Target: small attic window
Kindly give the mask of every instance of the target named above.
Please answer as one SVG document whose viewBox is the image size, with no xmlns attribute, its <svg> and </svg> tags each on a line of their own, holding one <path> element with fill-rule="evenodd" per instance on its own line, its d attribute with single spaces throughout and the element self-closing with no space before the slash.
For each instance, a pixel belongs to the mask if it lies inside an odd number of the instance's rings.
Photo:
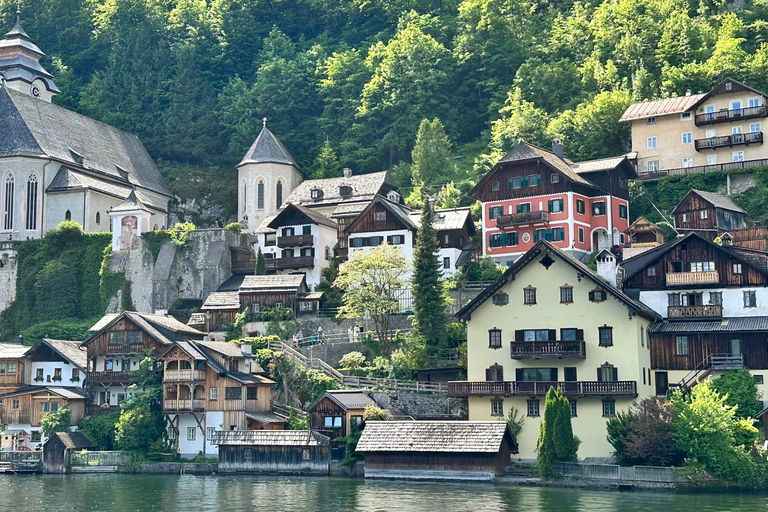
<svg viewBox="0 0 768 512">
<path fill-rule="evenodd" d="M 128 172 L 120 166 L 116 165 L 116 169 L 121 177 L 125 179 L 129 178 L 128 177 Z"/>
<path fill-rule="evenodd" d="M 339 193 L 341 197 L 348 197 L 352 195 L 352 187 L 346 185 L 339 187 Z"/>
<path fill-rule="evenodd" d="M 323 195 L 323 191 L 321 189 L 317 188 L 313 188 L 310 193 L 313 200 L 318 200 L 322 199 Z"/>
<path fill-rule="evenodd" d="M 75 163 L 82 165 L 84 164 L 84 156 L 74 150 L 70 148 L 68 148 L 69 151 Z"/>
<path fill-rule="evenodd" d="M 731 82 L 727 82 L 725 85 L 725 89 L 728 91 L 731 91 L 732 89 L 732 84 Z"/>
</svg>

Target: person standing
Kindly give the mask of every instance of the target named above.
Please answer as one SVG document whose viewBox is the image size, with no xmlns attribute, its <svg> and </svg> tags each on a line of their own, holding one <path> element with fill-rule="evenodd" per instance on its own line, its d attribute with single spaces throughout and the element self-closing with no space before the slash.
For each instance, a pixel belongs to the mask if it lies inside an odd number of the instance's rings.
<svg viewBox="0 0 768 512">
<path fill-rule="evenodd" d="M 360 329 L 358 324 L 357 323 L 354 327 L 354 341 L 355 343 L 359 342 Z"/>
<path fill-rule="evenodd" d="M 322 326 L 319 326 L 317 330 L 317 339 L 318 343 L 323 344 L 323 331 Z"/>
<path fill-rule="evenodd" d="M 348 333 L 349 343 L 353 343 L 354 341 L 353 332 L 353 328 L 350 326 L 348 329 Z"/>
</svg>

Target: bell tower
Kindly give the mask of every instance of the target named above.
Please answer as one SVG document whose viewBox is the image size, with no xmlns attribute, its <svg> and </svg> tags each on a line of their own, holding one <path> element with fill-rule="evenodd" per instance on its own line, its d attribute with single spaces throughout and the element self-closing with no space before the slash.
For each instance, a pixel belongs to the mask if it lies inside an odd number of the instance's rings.
<svg viewBox="0 0 768 512">
<path fill-rule="evenodd" d="M 51 103 L 52 97 L 60 92 L 53 81 L 53 76 L 44 69 L 40 63 L 40 59 L 45 55 L 30 39 L 28 35 L 21 26 L 21 12 L 17 9 L 15 25 L 0 42 L 0 83 L 7 87 L 30 95 Z"/>
</svg>

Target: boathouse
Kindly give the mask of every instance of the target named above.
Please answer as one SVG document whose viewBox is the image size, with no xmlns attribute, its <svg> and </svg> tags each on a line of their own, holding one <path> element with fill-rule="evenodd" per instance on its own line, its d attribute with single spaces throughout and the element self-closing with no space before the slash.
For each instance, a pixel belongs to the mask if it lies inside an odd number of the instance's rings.
<svg viewBox="0 0 768 512">
<path fill-rule="evenodd" d="M 43 473 L 68 473 L 71 465 L 71 456 L 73 451 L 88 449 L 92 447 L 92 444 L 86 436 L 78 432 L 59 432 L 52 435 L 46 442 L 43 447 Z"/>
<path fill-rule="evenodd" d="M 325 475 L 329 475 L 331 458 L 329 438 L 316 432 L 308 430 L 261 430 L 259 431 L 216 431 L 213 435 L 213 444 L 218 445 L 219 461 L 217 470 L 221 473 L 275 473 Z"/>
<path fill-rule="evenodd" d="M 310 428 L 318 431 L 332 439 L 338 437 L 350 435 L 352 426 L 362 424 L 366 407 L 377 403 L 367 394 L 360 390 L 328 390 L 306 408 L 310 418 Z"/>
<path fill-rule="evenodd" d="M 365 478 L 435 479 L 442 480 L 489 480 L 504 473 L 506 466 L 510 464 L 511 453 L 517 453 L 517 447 L 506 422 L 500 421 L 399 421 L 395 422 L 367 421 L 356 449 L 365 455 Z"/>
</svg>

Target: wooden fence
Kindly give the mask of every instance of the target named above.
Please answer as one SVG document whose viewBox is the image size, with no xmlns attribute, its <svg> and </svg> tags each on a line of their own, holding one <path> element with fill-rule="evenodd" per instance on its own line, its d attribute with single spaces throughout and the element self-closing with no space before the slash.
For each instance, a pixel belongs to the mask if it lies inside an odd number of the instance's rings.
<svg viewBox="0 0 768 512">
<path fill-rule="evenodd" d="M 552 470 L 557 474 L 569 477 L 632 482 L 674 483 L 680 480 L 671 467 L 642 466 L 624 467 L 616 465 L 600 464 L 565 463 L 555 463 Z"/>
</svg>

